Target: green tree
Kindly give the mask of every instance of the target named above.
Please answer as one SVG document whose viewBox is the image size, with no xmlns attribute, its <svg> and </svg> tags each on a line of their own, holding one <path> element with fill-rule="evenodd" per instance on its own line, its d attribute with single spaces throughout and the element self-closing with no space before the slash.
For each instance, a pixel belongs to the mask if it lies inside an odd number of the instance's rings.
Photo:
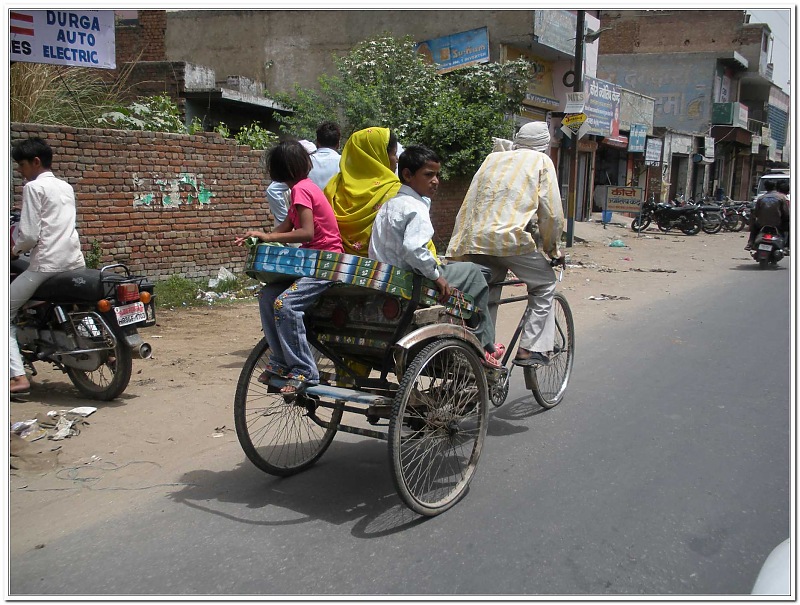
<svg viewBox="0 0 800 605">
<path fill-rule="evenodd" d="M 279 103 L 294 110 L 291 115 L 279 117 L 283 129 L 299 137 L 313 139 L 317 125 L 326 119 L 339 122 L 344 137 L 367 126 L 382 126 L 392 128 L 404 144 L 418 143 L 428 145 L 443 156 L 443 176 L 468 175 L 475 171 L 491 148 L 493 136 L 508 138 L 513 134 L 513 116 L 519 109 L 533 69 L 527 61 L 519 60 L 502 64 L 485 64 L 466 67 L 444 75 L 437 74 L 434 66 L 427 63 L 415 51 L 415 42 L 409 36 L 399 39 L 383 34 L 359 43 L 346 55 L 334 60 L 338 74 L 320 77 L 318 91 L 295 87 L 293 94 L 271 94 Z"/>
</svg>

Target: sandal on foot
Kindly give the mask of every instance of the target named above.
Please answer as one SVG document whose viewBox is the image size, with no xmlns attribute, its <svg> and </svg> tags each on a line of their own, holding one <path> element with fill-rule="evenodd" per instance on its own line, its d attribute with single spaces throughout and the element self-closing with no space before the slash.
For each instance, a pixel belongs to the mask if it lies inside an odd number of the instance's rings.
<svg viewBox="0 0 800 605">
<path fill-rule="evenodd" d="M 288 379 L 280 390 L 280 392 L 286 401 L 293 401 L 296 397 L 304 392 L 309 385 L 307 381 L 302 378 L 293 377 Z"/>
<path fill-rule="evenodd" d="M 529 366 L 540 365 L 549 365 L 550 361 L 546 355 L 540 352 L 533 352 L 523 349 L 519 349 L 516 356 L 512 362 L 516 365 L 525 367 Z"/>
<path fill-rule="evenodd" d="M 494 355 L 494 353 L 487 351 L 485 351 L 484 359 L 480 362 L 486 367 L 492 369 L 501 369 L 502 367 L 500 362 Z"/>
<path fill-rule="evenodd" d="M 496 359 L 501 360 L 504 355 L 506 351 L 506 346 L 501 343 L 494 343 L 494 349 L 493 355 Z"/>
</svg>

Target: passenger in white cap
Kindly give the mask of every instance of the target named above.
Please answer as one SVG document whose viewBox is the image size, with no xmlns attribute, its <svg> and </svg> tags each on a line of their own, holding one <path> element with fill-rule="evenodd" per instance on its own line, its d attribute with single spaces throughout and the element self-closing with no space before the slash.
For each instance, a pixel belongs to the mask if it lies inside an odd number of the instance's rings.
<svg viewBox="0 0 800 605">
<path fill-rule="evenodd" d="M 512 150 L 491 152 L 474 176 L 456 219 L 446 257 L 474 262 L 492 270 L 489 282 L 503 281 L 509 269 L 525 283 L 528 291 L 528 306 L 532 311 L 520 337 L 520 345 L 514 362 L 519 365 L 547 365 L 554 341 L 554 320 L 551 313 L 556 278 L 545 254 L 553 259 L 561 259 L 560 242 L 564 226 L 564 217 L 556 170 L 547 152 L 551 138 L 545 122 L 532 122 L 522 126 L 513 141 Z M 491 304 L 500 298 L 500 289 L 494 289 L 490 297 L 490 308 L 495 322 L 497 306 Z"/>
</svg>

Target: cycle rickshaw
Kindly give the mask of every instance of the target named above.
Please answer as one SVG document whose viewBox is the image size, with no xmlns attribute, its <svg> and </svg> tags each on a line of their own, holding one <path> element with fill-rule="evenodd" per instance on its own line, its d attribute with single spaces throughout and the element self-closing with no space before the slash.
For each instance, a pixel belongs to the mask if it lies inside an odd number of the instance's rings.
<svg viewBox="0 0 800 605">
<path fill-rule="evenodd" d="M 236 434 L 245 453 L 253 464 L 270 475 L 287 476 L 307 469 L 323 455 L 338 430 L 387 441 L 393 481 L 403 503 L 421 515 L 434 516 L 447 510 L 463 497 L 476 471 L 487 429 L 489 402 L 500 406 L 507 395 L 513 342 L 508 346 L 502 370 L 488 369 L 481 363 L 483 348 L 471 330 L 477 319 L 474 301 L 459 292 L 442 306 L 433 282 L 409 271 L 354 255 L 261 244 L 250 246 L 245 269 L 249 276 L 265 281 L 287 280 L 287 284 L 301 276 L 314 276 L 335 282 L 305 315 L 307 334 L 320 371 L 320 382 L 289 402 L 278 392 L 284 381 L 272 375 L 267 385 L 259 381 L 269 356 L 268 344 L 263 337 L 246 360 L 237 385 L 234 407 Z M 565 300 L 559 296 L 553 368 L 525 368 L 526 384 L 544 407 L 552 407 L 562 398 L 573 362 L 574 339 L 572 317 Z"/>
</svg>

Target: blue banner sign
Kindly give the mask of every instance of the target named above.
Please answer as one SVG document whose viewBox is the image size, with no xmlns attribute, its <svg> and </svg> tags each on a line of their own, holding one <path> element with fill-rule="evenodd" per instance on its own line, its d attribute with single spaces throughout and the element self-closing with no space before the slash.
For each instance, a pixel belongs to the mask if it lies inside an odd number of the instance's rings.
<svg viewBox="0 0 800 605">
<path fill-rule="evenodd" d="M 619 137 L 620 90 L 616 84 L 586 76 L 584 80 L 584 90 L 587 94 L 584 112 L 588 117 L 589 130 L 588 134 L 607 137 Z"/>
<path fill-rule="evenodd" d="M 477 29 L 458 33 L 418 43 L 416 47 L 416 52 L 424 57 L 426 61 L 435 65 L 438 73 L 445 73 L 464 66 L 479 63 L 485 63 L 489 61 L 489 43 L 487 26 Z"/>
<path fill-rule="evenodd" d="M 628 150 L 629 152 L 644 153 L 646 142 L 647 126 L 643 124 L 632 123 L 630 126 Z"/>
</svg>

